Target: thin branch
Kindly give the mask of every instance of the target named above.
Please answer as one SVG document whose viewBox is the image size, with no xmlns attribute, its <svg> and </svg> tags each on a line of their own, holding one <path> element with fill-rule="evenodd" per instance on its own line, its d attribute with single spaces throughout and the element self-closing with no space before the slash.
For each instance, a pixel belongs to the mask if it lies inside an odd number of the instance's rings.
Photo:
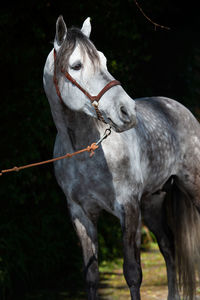
<svg viewBox="0 0 200 300">
<path fill-rule="evenodd" d="M 163 29 L 170 30 L 170 27 L 167 27 L 154 22 L 155 21 L 153 21 L 145 14 L 143 10 L 138 3 L 137 0 L 134 0 L 135 3 L 138 8 L 146 19 L 155 26 L 155 31 L 157 27 L 159 27 Z"/>
</svg>

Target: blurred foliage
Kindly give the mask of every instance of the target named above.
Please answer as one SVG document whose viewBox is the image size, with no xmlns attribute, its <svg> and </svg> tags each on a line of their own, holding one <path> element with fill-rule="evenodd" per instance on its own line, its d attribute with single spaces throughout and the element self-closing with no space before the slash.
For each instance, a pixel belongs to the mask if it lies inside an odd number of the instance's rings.
<svg viewBox="0 0 200 300">
<path fill-rule="evenodd" d="M 51 49 L 55 31 L 55 23 L 58 16 L 62 13 L 68 26 L 80 26 L 86 17 L 92 17 L 92 33 L 91 37 L 98 49 L 104 52 L 108 60 L 108 67 L 115 77 L 120 80 L 127 91 L 132 97 L 163 95 L 176 99 L 184 104 L 200 118 L 199 97 L 200 66 L 199 23 L 198 10 L 193 2 L 185 7 L 183 2 L 164 0 L 139 1 L 144 10 L 154 21 L 170 27 L 171 31 L 159 30 L 155 31 L 153 26 L 144 18 L 135 5 L 134 0 L 121 1 L 117 0 L 104 1 L 76 0 L 72 2 L 47 0 L 8 1 L 1 6 L 0 17 L 0 30 L 1 42 L 0 46 L 1 84 L 1 124 L 0 128 L 1 144 L 1 169 L 51 158 L 56 133 L 48 103 L 43 90 L 42 79 L 43 68 L 47 55 Z M 54 289 L 65 286 L 68 291 L 82 288 L 82 261 L 80 245 L 71 224 L 64 196 L 56 184 L 52 166 L 45 166 L 0 177 L 1 186 L 0 193 L 1 204 L 0 221 L 0 299 L 13 299 L 20 293 L 21 300 L 25 293 L 47 287 Z M 121 255 L 121 238 L 119 222 L 113 217 L 103 213 L 99 222 L 100 260 L 110 259 Z"/>
<path fill-rule="evenodd" d="M 152 248 L 152 244 L 156 244 L 157 242 L 155 235 L 147 228 L 145 224 L 142 224 L 141 235 L 141 250 L 143 251 L 147 251 L 151 249 Z"/>
</svg>

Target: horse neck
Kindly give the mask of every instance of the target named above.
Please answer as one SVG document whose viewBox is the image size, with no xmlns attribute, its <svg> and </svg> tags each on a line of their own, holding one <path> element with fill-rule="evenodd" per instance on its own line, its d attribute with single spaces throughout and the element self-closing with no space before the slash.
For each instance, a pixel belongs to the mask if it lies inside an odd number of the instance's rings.
<svg viewBox="0 0 200 300">
<path fill-rule="evenodd" d="M 57 128 L 58 133 L 61 138 L 61 140 L 65 141 L 67 136 L 70 139 L 73 145 L 73 148 L 77 150 L 84 146 L 86 146 L 98 140 L 101 134 L 105 129 L 105 125 L 101 122 L 89 116 L 82 112 L 76 112 L 71 110 L 63 103 L 60 100 L 56 95 L 51 106 L 52 113 L 55 124 Z"/>
<path fill-rule="evenodd" d="M 45 89 L 50 105 L 53 118 L 59 135 L 63 141 L 71 135 L 70 137 L 73 142 L 75 148 L 79 148 L 85 145 L 90 144 L 98 139 L 100 135 L 105 129 L 105 125 L 101 122 L 89 116 L 84 113 L 72 111 L 66 106 L 62 103 L 57 94 L 53 81 L 53 74 L 54 64 L 53 51 L 51 51 L 47 59 L 44 70 L 44 85 Z"/>
<path fill-rule="evenodd" d="M 102 131 L 105 126 L 104 124 L 97 120 L 89 116 L 84 113 L 71 111 L 70 109 L 64 107 L 64 111 L 68 134 L 75 149 L 79 149 L 84 146 L 86 146 L 98 140 Z"/>
</svg>

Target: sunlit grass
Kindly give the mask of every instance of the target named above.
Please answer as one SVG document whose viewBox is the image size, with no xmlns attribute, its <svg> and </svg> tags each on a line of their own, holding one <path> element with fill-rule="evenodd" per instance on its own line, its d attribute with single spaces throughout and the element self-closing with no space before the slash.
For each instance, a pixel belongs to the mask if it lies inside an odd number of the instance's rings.
<svg viewBox="0 0 200 300">
<path fill-rule="evenodd" d="M 143 251 L 141 254 L 141 261 L 143 273 L 143 280 L 141 288 L 141 300 L 166 300 L 168 291 L 167 284 L 167 280 L 165 263 L 163 258 L 158 248 L 157 244 L 151 244 L 148 251 Z M 123 266 L 123 258 L 119 258 L 112 261 L 102 261 L 100 265 L 100 286 L 99 288 L 100 300 L 130 300 L 129 290 L 124 278 L 122 264 Z M 86 300 L 86 295 L 84 291 L 79 291 L 77 286 L 77 291 L 73 294 L 67 290 L 59 291 L 41 291 L 37 293 L 26 296 L 25 300 Z M 197 293 L 200 294 L 200 289 L 197 289 Z"/>
<path fill-rule="evenodd" d="M 142 299 L 146 300 L 155 299 L 167 299 L 167 283 L 165 263 L 163 258 L 158 249 L 157 244 L 153 243 L 148 247 L 148 251 L 143 251 L 141 254 L 141 261 L 143 273 L 143 281 L 142 285 L 141 290 Z M 99 290 L 102 300 L 113 300 L 117 299 L 119 300 L 130 299 L 129 290 L 124 278 L 123 273 L 122 267 L 123 263 L 123 258 L 117 259 L 111 262 L 103 261 L 100 266 L 101 281 L 101 285 Z"/>
<path fill-rule="evenodd" d="M 122 260 L 123 259 L 120 258 L 116 259 L 112 261 L 102 261 L 99 267 L 100 273 L 109 272 L 113 272 L 113 270 L 117 268 L 121 268 L 122 266 Z"/>
</svg>

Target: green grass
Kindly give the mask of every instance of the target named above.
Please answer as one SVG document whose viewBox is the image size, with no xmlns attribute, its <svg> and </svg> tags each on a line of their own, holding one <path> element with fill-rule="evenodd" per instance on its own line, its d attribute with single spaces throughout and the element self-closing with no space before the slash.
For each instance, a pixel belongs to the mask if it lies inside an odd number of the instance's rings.
<svg viewBox="0 0 200 300">
<path fill-rule="evenodd" d="M 141 261 L 143 273 L 143 281 L 141 290 L 142 300 L 159 299 L 159 300 L 167 298 L 167 283 L 165 263 L 162 256 L 159 251 L 157 244 L 153 243 L 148 247 L 148 251 L 143 251 L 141 254 Z M 123 259 L 117 259 L 111 262 L 103 261 L 100 266 L 100 270 L 101 276 L 100 295 L 102 300 L 119 300 L 130 299 L 129 290 L 125 281 L 122 269 Z"/>
<path fill-rule="evenodd" d="M 141 254 L 141 261 L 143 273 L 143 280 L 141 288 L 141 300 L 166 300 L 168 291 L 167 286 L 166 269 L 164 260 L 158 249 L 157 244 L 152 244 L 149 251 L 143 251 Z M 99 288 L 100 300 L 130 300 L 130 296 L 128 287 L 125 281 L 122 268 L 123 262 L 123 258 L 119 258 L 112 261 L 102 261 L 99 268 L 100 270 L 100 286 Z M 79 288 L 79 286 L 77 283 L 77 290 L 72 293 L 66 289 L 60 290 L 43 290 L 27 295 L 23 300 L 85 300 L 86 296 L 84 290 Z M 197 293 L 200 294 L 200 289 L 197 289 Z"/>
</svg>

